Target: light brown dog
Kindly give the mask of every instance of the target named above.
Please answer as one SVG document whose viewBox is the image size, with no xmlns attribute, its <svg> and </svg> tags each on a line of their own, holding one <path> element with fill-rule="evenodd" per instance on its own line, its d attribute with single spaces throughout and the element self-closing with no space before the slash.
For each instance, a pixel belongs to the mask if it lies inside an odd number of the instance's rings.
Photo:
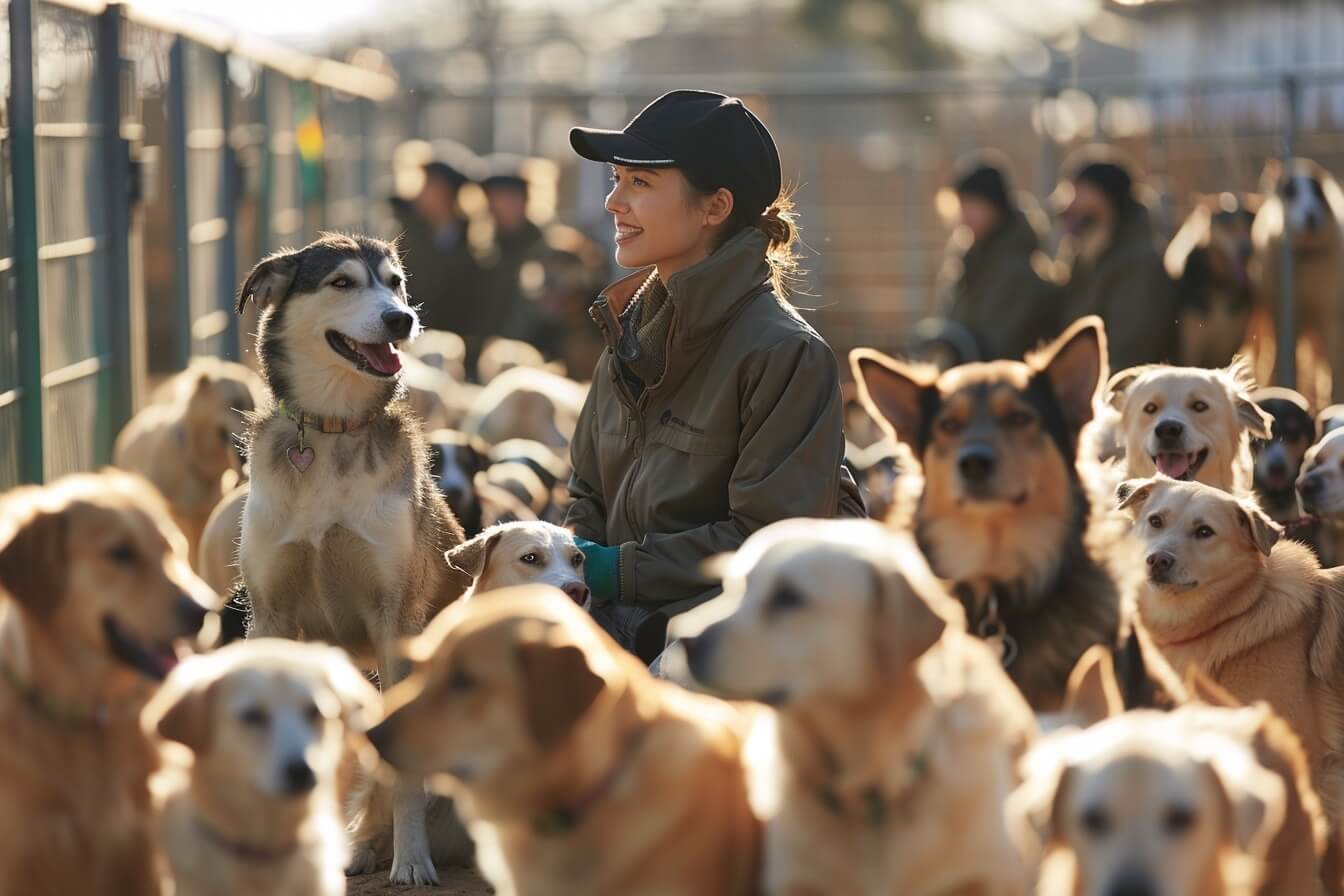
<svg viewBox="0 0 1344 896">
<path fill-rule="evenodd" d="M 1023 764 L 1026 781 L 1011 800 L 1011 812 L 1024 820 L 1023 841 L 1042 845 L 1037 896 L 1110 896 L 1114 894 L 1181 894 L 1185 896 L 1251 896 L 1258 892 L 1264 859 L 1283 823 L 1285 795 L 1281 779 L 1258 764 L 1254 752 L 1238 739 L 1176 715 L 1143 710 L 1118 715 L 1083 730 L 1067 729 L 1042 739 Z"/>
<path fill-rule="evenodd" d="M 197 559 L 197 569 L 202 578 L 219 594 L 228 594 L 240 575 L 238 564 L 238 550 L 241 537 L 241 519 L 250 485 L 245 482 L 226 494 L 215 507 L 208 519 L 202 534 Z"/>
<path fill-rule="evenodd" d="M 17 488 L 0 499 L 0 681 L 0 856 L 0 892 L 63 896 L 74 893 L 131 896 L 159 893 L 147 779 L 158 761 L 152 745 L 140 729 L 139 714 L 153 686 L 176 662 L 176 641 L 196 636 L 216 598 L 187 564 L 186 544 L 158 494 L 141 478 L 112 470 L 101 474 L 70 476 L 46 487 Z"/>
<path fill-rule="evenodd" d="M 381 710 L 378 693 L 338 648 L 273 639 L 255 639 L 187 660 L 173 671 L 142 714 L 146 733 L 185 746 L 190 754 L 162 769 L 153 781 L 161 840 L 180 896 L 232 896 L 246 892 L 274 896 L 338 896 L 345 892 L 344 866 L 350 857 L 339 800 L 338 773 L 352 731 L 365 731 Z"/>
<path fill-rule="evenodd" d="M 438 616 L 409 649 L 417 667 L 410 678 L 388 696 L 389 713 L 369 736 L 385 760 L 405 773 L 429 775 L 434 786 L 452 790 L 476 840 L 480 865 L 500 894 L 580 893 L 599 896 L 639 893 L 694 896 L 755 893 L 761 829 L 750 808 L 742 756 L 748 716 L 731 706 L 653 678 L 638 660 L 618 647 L 570 598 L 546 586 L 531 586 L 457 604 Z"/>
<path fill-rule="evenodd" d="M 572 437 L 586 392 L 584 386 L 549 371 L 527 367 L 515 367 L 500 374 L 476 396 L 462 428 L 466 432 L 477 435 L 492 445 L 511 439 L 530 439 L 557 450 L 566 449 Z"/>
<path fill-rule="evenodd" d="M 1344 643 L 1344 571 L 1322 570 L 1308 548 L 1279 538 L 1281 530 L 1255 504 L 1204 485 L 1159 478 L 1125 483 L 1122 505 L 1134 515 L 1134 534 L 1144 544 L 1148 577 L 1138 594 L 1138 616 L 1157 647 L 1180 674 L 1194 666 L 1242 702 L 1264 700 L 1289 723 L 1307 750 L 1316 787 L 1329 817 L 1337 825 L 1344 802 L 1344 696 L 1340 650 Z"/>
<path fill-rule="evenodd" d="M 870 522 L 796 520 L 772 524 L 751 537 L 729 563 L 724 601 L 738 609 L 696 637 L 683 640 L 688 671 L 699 684 L 728 697 L 765 701 L 778 709 L 777 764 L 756 802 L 766 819 L 765 890 L 773 894 L 1006 894 L 1025 893 L 1025 875 L 1009 836 L 1002 805 L 1016 783 L 1014 765 L 1035 734 L 1031 711 L 989 648 L 963 632 L 960 608 L 945 592 L 910 539 Z"/>
<path fill-rule="evenodd" d="M 266 393 L 257 376 L 244 366 L 210 359 L 195 359 L 187 369 L 155 391 L 159 401 L 144 408 L 120 431 L 114 449 L 115 466 L 144 476 L 165 496 L 176 524 L 187 538 L 191 561 L 195 569 L 199 542 L 209 516 L 226 490 L 236 484 L 242 472 L 240 442 L 244 429 L 244 415 L 253 411 Z"/>
<path fill-rule="evenodd" d="M 1248 366 L 1240 358 L 1228 367 L 1215 370 L 1148 365 L 1123 370 L 1112 377 L 1108 386 L 1111 405 L 1120 411 L 1127 477 L 1144 477 L 1162 474 L 1174 479 L 1206 483 L 1222 490 L 1245 494 L 1252 486 L 1253 463 L 1249 439 L 1270 439 L 1273 419 L 1250 398 L 1256 386 Z"/>
<path fill-rule="evenodd" d="M 581 607 L 589 600 L 589 590 L 584 581 L 584 556 L 575 543 L 573 533 L 551 523 L 531 521 L 502 524 L 488 529 L 461 545 L 446 552 L 445 557 L 449 563 L 472 577 L 473 585 L 463 599 L 479 594 L 530 584 L 541 584 L 560 589 Z"/>
</svg>

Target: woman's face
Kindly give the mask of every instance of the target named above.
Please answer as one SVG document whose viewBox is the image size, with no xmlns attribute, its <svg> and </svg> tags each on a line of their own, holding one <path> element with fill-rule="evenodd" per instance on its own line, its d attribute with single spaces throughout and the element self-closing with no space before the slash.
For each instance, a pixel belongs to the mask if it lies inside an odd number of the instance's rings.
<svg viewBox="0 0 1344 896">
<path fill-rule="evenodd" d="M 664 282 L 674 273 L 707 257 L 712 249 L 715 229 L 726 220 L 731 209 L 731 193 L 723 189 L 708 197 L 699 197 L 680 170 L 667 168 L 655 170 L 612 165 L 612 190 L 607 197 L 606 208 L 613 215 L 616 232 L 616 261 L 624 268 L 656 266 Z"/>
</svg>

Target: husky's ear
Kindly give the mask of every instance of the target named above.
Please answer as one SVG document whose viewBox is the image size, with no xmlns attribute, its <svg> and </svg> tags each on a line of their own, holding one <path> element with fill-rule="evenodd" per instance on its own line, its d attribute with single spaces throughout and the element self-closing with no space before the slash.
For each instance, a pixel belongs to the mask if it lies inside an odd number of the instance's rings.
<svg viewBox="0 0 1344 896">
<path fill-rule="evenodd" d="M 892 436 L 912 448 L 917 455 L 922 455 L 927 439 L 927 431 L 937 407 L 938 395 L 936 388 L 937 370 L 929 366 L 901 363 L 874 349 L 859 348 L 851 351 L 849 358 L 852 371 L 859 388 L 860 401 L 871 416 Z"/>
<path fill-rule="evenodd" d="M 1033 369 L 1046 377 L 1070 424 L 1076 431 L 1093 418 L 1098 388 L 1108 374 L 1107 347 L 1104 326 L 1100 318 L 1093 315 L 1078 319 L 1051 344 L 1028 357 L 1028 363 Z"/>
<path fill-rule="evenodd" d="M 272 304 L 286 298 L 292 289 L 297 271 L 301 250 L 282 250 L 266 257 L 256 265 L 242 286 L 238 295 L 237 310 L 240 315 L 243 311 L 250 297 L 260 309 L 264 310 Z"/>
</svg>

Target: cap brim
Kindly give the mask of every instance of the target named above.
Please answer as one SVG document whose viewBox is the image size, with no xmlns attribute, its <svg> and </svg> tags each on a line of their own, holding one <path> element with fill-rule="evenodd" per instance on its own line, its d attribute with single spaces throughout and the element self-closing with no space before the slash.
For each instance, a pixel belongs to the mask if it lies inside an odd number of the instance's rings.
<svg viewBox="0 0 1344 896">
<path fill-rule="evenodd" d="M 600 162 L 629 166 L 654 168 L 673 167 L 680 163 L 664 151 L 637 137 L 621 131 L 606 130 L 575 127 L 570 132 L 571 146 L 577 154 L 584 158 Z"/>
</svg>

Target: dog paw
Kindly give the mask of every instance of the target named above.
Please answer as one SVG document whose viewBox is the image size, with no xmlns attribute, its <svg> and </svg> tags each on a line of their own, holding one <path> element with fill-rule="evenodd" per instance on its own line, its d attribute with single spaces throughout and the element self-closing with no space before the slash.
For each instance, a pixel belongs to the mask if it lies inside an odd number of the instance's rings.
<svg viewBox="0 0 1344 896">
<path fill-rule="evenodd" d="M 378 864 L 376 852 L 371 844 L 360 844 L 353 847 L 351 859 L 345 870 L 346 876 L 355 876 L 367 874 L 374 872 Z"/>
<path fill-rule="evenodd" d="M 394 884 L 424 886 L 437 886 L 439 882 L 437 871 L 433 862 L 428 856 L 418 857 L 409 861 L 404 861 L 399 857 L 394 857 L 390 877 L 390 881 Z"/>
</svg>

